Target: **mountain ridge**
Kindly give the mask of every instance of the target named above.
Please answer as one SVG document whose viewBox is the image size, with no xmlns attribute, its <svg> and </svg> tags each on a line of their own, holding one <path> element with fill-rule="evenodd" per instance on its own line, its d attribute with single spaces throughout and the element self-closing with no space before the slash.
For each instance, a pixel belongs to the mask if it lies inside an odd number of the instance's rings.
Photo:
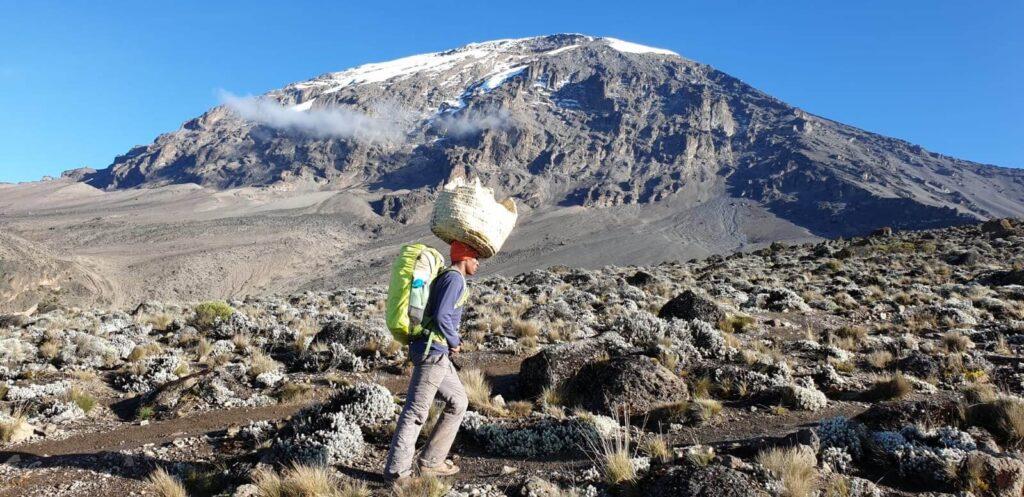
<svg viewBox="0 0 1024 497">
<path fill-rule="evenodd" d="M 697 182 L 725 197 L 754 199 L 776 214 L 824 236 L 853 235 L 884 225 L 917 229 L 959 224 L 976 219 L 1024 215 L 1024 171 L 985 165 L 930 152 L 905 140 L 886 137 L 805 112 L 718 70 L 668 51 L 614 39 L 572 33 L 480 43 L 327 73 L 268 92 L 256 99 L 235 99 L 185 123 L 181 128 L 118 157 L 107 169 L 83 176 L 87 183 L 107 190 L 191 182 L 219 189 L 305 181 L 326 189 L 365 188 L 379 193 L 378 214 L 397 220 L 409 218 L 409 209 L 423 206 L 442 183 L 457 176 L 477 175 L 496 190 L 535 207 L 546 205 L 599 207 L 657 202 L 684 190 L 683 185 Z"/>
</svg>

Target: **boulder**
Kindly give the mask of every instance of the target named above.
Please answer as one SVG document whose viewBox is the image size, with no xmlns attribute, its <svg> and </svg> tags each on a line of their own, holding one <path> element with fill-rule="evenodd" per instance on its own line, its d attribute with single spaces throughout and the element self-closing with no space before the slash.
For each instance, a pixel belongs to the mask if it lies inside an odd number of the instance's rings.
<svg viewBox="0 0 1024 497">
<path fill-rule="evenodd" d="M 691 290 L 686 290 L 669 301 L 659 310 L 658 317 L 665 319 L 677 319 L 690 320 L 697 319 L 714 324 L 726 318 L 726 316 L 716 302 L 706 297 L 699 295 Z"/>
<path fill-rule="evenodd" d="M 933 425 L 958 425 L 963 421 L 964 413 L 957 403 L 951 400 L 929 399 L 918 401 L 894 401 L 873 404 L 869 409 L 858 415 L 853 419 L 874 430 L 897 430 L 905 426 L 923 422 Z"/>
<path fill-rule="evenodd" d="M 969 481 L 982 488 L 970 490 L 984 490 L 984 495 L 1012 497 L 1024 496 L 1024 461 L 1006 454 L 994 455 L 979 451 L 973 451 L 961 462 L 958 472 L 962 481 Z"/>
<path fill-rule="evenodd" d="M 521 365 L 518 380 L 520 395 L 526 397 L 536 397 L 546 388 L 558 386 L 574 376 L 583 366 L 606 356 L 610 350 L 622 345 L 622 338 L 611 332 L 599 337 L 549 346 L 523 361 Z"/>
<path fill-rule="evenodd" d="M 650 272 L 639 270 L 626 278 L 626 282 L 634 286 L 638 287 L 642 287 L 650 284 L 655 282 L 655 278 Z"/>
<path fill-rule="evenodd" d="M 993 238 L 1005 238 L 1011 236 L 1018 235 L 1020 231 L 1011 219 L 994 219 L 984 222 L 981 226 L 981 231 Z"/>
<path fill-rule="evenodd" d="M 975 250 L 971 249 L 963 252 L 957 253 L 948 257 L 947 262 L 952 265 L 959 266 L 975 266 L 981 259 L 981 255 Z"/>
<path fill-rule="evenodd" d="M 1024 285 L 1024 269 L 1013 269 L 1011 270 L 996 271 L 987 275 L 984 279 L 989 285 L 997 286 L 1020 285 Z"/>
<path fill-rule="evenodd" d="M 349 320 L 332 320 L 325 323 L 313 339 L 312 344 L 339 344 L 351 351 L 358 352 L 376 347 L 382 347 L 390 342 L 392 338 L 384 323 L 380 323 Z"/>
<path fill-rule="evenodd" d="M 920 351 L 911 351 L 897 362 L 896 369 L 919 378 L 924 378 L 939 377 L 942 373 L 943 365 L 934 357 Z"/>
<path fill-rule="evenodd" d="M 874 238 L 888 238 L 893 236 L 893 227 L 886 226 L 877 229 L 870 233 L 869 237 Z"/>
<path fill-rule="evenodd" d="M 658 404 L 686 401 L 689 397 L 686 383 L 676 375 L 649 357 L 640 355 L 630 355 L 585 365 L 567 385 L 566 392 L 569 400 L 593 412 L 615 414 L 618 409 L 625 408 L 630 416 L 643 416 Z"/>
<path fill-rule="evenodd" d="M 678 496 L 701 497 L 767 497 L 768 494 L 759 483 L 745 473 L 714 462 L 704 467 L 690 463 L 680 466 L 673 466 L 651 475 L 640 483 L 642 490 L 639 494 L 651 497 L 674 497 Z"/>
<path fill-rule="evenodd" d="M 729 449 L 730 455 L 745 459 L 752 459 L 759 453 L 774 448 L 792 448 L 802 446 L 807 446 L 816 453 L 822 448 L 820 438 L 815 430 L 810 428 L 801 428 L 796 431 L 780 436 L 763 436 L 750 438 L 733 444 Z"/>
<path fill-rule="evenodd" d="M 812 387 L 808 387 L 792 384 L 778 388 L 776 393 L 783 402 L 790 407 L 797 410 L 817 411 L 826 407 L 828 402 L 827 398 L 824 393 Z"/>
<path fill-rule="evenodd" d="M 521 490 L 522 497 L 560 497 L 565 495 L 561 488 L 547 480 L 538 476 L 530 476 L 525 482 Z"/>
</svg>

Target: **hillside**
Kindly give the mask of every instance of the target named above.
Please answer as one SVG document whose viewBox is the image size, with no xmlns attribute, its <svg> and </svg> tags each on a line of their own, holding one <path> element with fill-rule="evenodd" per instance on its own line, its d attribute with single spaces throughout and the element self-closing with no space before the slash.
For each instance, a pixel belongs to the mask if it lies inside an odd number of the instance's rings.
<svg viewBox="0 0 1024 497">
<path fill-rule="evenodd" d="M 463 469 L 458 479 L 445 479 L 437 495 L 499 497 L 537 495 L 788 496 L 801 489 L 829 496 L 1019 495 L 1024 483 L 1021 352 L 1024 332 L 1024 229 L 1018 219 L 936 230 L 894 233 L 884 230 L 870 237 L 794 245 L 777 244 L 754 252 L 645 267 L 547 268 L 514 275 L 471 279 L 459 363 L 472 399 L 453 451 Z M 31 316 L 0 317 L 0 462 L 0 496 L 152 495 L 145 478 L 157 467 L 165 468 L 197 495 L 271 495 L 267 471 L 289 478 L 292 462 L 324 466 L 328 485 L 364 485 L 373 496 L 395 496 L 378 476 L 408 378 L 406 349 L 392 342 L 382 320 L 383 286 L 369 286 L 231 300 L 228 306 L 150 302 L 121 309 L 63 307 Z M 628 437 L 627 463 L 608 473 L 599 446 Z"/>
</svg>

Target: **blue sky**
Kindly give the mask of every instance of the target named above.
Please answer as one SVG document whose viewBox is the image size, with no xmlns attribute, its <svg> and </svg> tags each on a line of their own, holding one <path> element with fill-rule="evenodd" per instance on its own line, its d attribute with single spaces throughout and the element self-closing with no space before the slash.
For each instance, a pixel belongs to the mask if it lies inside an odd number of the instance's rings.
<svg viewBox="0 0 1024 497">
<path fill-rule="evenodd" d="M 218 90 L 254 95 L 299 80 L 364 63 L 453 48 L 474 41 L 565 32 L 611 36 L 676 51 L 686 57 L 708 63 L 809 112 L 919 144 L 934 151 L 986 163 L 1024 168 L 1024 2 L 902 1 L 811 2 L 783 1 L 564 2 L 519 0 L 515 2 L 312 2 L 296 1 L 204 2 L 0 1 L 0 181 L 27 181 L 79 166 L 103 167 L 135 144 L 145 144 L 218 103 Z"/>
</svg>

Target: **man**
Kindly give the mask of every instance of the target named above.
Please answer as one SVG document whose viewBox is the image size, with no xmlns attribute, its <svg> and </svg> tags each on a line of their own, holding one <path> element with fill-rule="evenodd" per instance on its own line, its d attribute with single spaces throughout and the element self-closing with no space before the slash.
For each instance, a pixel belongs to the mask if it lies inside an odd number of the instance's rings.
<svg viewBox="0 0 1024 497">
<path fill-rule="evenodd" d="M 405 405 L 399 417 L 394 435 L 389 448 L 384 473 L 387 478 L 394 481 L 411 476 L 416 443 L 436 394 L 444 401 L 445 407 L 418 461 L 420 475 L 450 476 L 458 473 L 460 468 L 446 458 L 468 405 L 465 389 L 449 356 L 458 354 L 461 346 L 459 331 L 464 302 L 467 295 L 465 278 L 475 274 L 479 265 L 478 254 L 466 244 L 456 241 L 450 247 L 451 267 L 436 278 L 433 284 L 424 313 L 424 334 L 410 341 L 410 356 L 414 367 L 407 393 Z"/>
</svg>

